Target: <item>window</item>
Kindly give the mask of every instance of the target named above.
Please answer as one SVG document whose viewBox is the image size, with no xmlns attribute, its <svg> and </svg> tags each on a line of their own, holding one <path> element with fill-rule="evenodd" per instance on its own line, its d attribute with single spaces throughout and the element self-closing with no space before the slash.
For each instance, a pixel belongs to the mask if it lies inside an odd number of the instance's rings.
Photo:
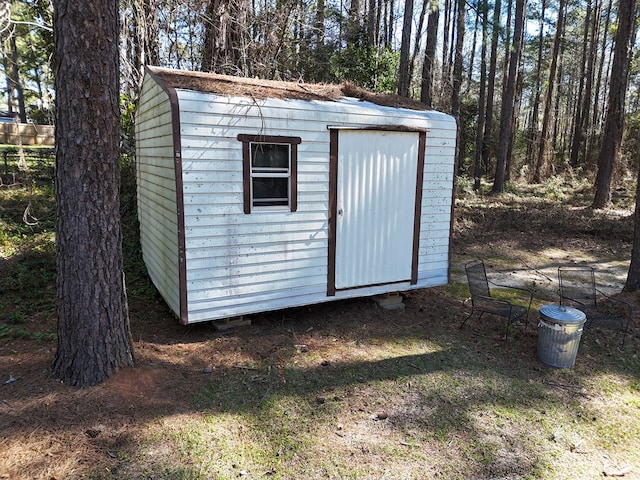
<svg viewBox="0 0 640 480">
<path fill-rule="evenodd" d="M 238 140 L 243 143 L 244 211 L 249 214 L 254 209 L 278 209 L 287 208 L 293 212 L 297 210 L 297 146 L 302 140 L 297 137 L 262 136 L 238 135 Z"/>
</svg>

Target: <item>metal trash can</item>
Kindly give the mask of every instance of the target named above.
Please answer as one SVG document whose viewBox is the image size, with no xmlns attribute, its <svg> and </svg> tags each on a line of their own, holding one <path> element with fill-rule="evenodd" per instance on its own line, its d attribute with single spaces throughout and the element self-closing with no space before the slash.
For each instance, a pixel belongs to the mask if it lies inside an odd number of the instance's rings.
<svg viewBox="0 0 640 480">
<path fill-rule="evenodd" d="M 557 305 L 544 305 L 539 309 L 540 317 L 538 325 L 538 332 L 537 353 L 540 360 L 551 367 L 562 368 L 570 368 L 574 366 L 586 316 L 583 312 L 575 308 Z"/>
</svg>

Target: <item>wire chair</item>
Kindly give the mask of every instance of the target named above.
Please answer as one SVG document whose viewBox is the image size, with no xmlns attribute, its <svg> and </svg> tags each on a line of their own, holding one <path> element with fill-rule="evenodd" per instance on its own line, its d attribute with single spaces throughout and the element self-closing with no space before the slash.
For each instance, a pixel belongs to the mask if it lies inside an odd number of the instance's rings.
<svg viewBox="0 0 640 480">
<path fill-rule="evenodd" d="M 562 266 L 558 268 L 559 290 L 560 304 L 576 308 L 584 312 L 587 318 L 585 328 L 603 328 L 617 331 L 622 333 L 621 346 L 624 346 L 626 336 L 633 313 L 633 308 L 631 304 L 608 295 L 598 289 L 595 276 L 595 268 L 588 265 L 578 265 L 574 266 Z"/>
<path fill-rule="evenodd" d="M 513 324 L 523 320 L 526 329 L 528 325 L 528 317 L 531 306 L 533 295 L 529 289 L 518 287 L 497 284 L 488 280 L 485 266 L 483 260 L 476 260 L 465 264 L 465 270 L 471 295 L 472 309 L 468 316 L 464 320 L 459 328 L 463 328 L 466 322 L 475 314 L 479 312 L 478 320 L 486 313 L 506 319 L 506 325 L 505 338 L 507 337 Z M 500 298 L 496 298 L 492 293 L 490 285 L 508 291 L 515 292 L 523 301 L 526 306 L 511 302 Z"/>
</svg>

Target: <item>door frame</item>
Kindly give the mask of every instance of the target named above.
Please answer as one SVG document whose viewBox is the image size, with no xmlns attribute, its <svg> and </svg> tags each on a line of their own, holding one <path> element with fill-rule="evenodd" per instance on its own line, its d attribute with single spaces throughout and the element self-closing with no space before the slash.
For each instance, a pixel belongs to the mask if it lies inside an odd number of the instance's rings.
<svg viewBox="0 0 640 480">
<path fill-rule="evenodd" d="M 416 179 L 416 186 L 414 210 L 413 243 L 410 284 L 415 285 L 418 281 L 418 265 L 420 226 L 422 207 L 422 196 L 424 172 L 426 139 L 427 130 L 394 125 L 381 125 L 377 126 L 355 127 L 327 126 L 330 131 L 329 174 L 328 263 L 327 296 L 335 296 L 338 291 L 369 287 L 374 285 L 365 285 L 337 290 L 335 285 L 336 273 L 336 256 L 337 222 L 338 215 L 337 208 L 338 163 L 339 155 L 339 134 L 341 130 L 404 132 L 413 132 L 418 134 L 418 153 Z"/>
</svg>

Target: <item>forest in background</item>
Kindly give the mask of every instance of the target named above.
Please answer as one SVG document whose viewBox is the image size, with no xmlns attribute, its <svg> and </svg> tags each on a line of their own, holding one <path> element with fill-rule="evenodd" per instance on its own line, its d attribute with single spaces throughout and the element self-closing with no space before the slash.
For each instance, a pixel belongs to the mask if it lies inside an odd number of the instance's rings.
<svg viewBox="0 0 640 480">
<path fill-rule="evenodd" d="M 605 135 L 609 101 L 620 80 L 628 78 L 621 91 L 624 123 L 624 139 L 611 159 L 611 179 L 604 179 L 611 186 L 635 175 L 639 161 L 640 105 L 640 72 L 636 42 L 636 2 L 628 0 L 514 0 L 403 0 L 124 0 L 120 2 L 121 87 L 125 146 L 132 146 L 132 116 L 145 64 L 242 76 L 310 82 L 350 82 L 373 91 L 397 94 L 422 101 L 426 106 L 455 115 L 460 127 L 458 174 L 469 178 L 478 189 L 481 176 L 494 182 L 493 190 L 500 193 L 510 181 L 540 182 L 559 174 L 595 178 Z M 54 123 L 52 0 L 24 0 L 5 3 L 0 9 L 0 34 L 3 39 L 2 66 L 6 79 L 1 108 L 35 123 Z M 624 47 L 616 43 L 624 19 L 631 23 L 630 39 Z M 616 49 L 626 49 L 626 61 L 619 70 L 614 63 Z"/>
</svg>

